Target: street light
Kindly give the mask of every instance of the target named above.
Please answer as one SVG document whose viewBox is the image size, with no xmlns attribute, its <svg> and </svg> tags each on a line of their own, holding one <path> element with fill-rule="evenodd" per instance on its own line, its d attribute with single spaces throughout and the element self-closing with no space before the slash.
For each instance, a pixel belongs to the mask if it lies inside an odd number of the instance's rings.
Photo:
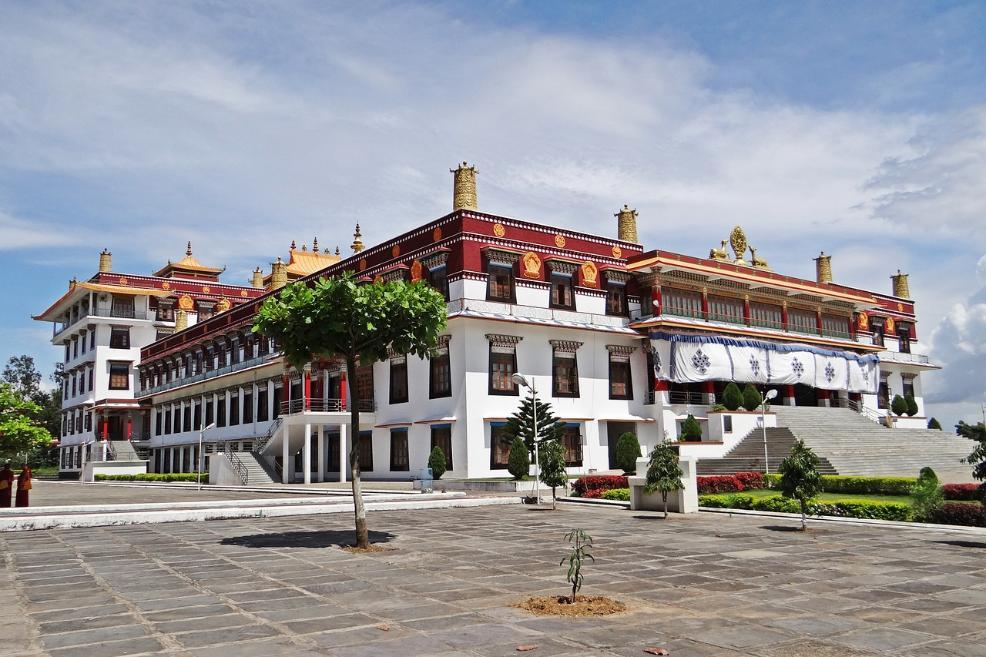
<svg viewBox="0 0 986 657">
<path fill-rule="evenodd" d="M 537 499 L 537 503 L 541 504 L 539 481 L 540 468 L 539 467 L 539 445 L 537 425 L 536 390 L 533 376 L 529 382 L 528 379 L 519 373 L 515 373 L 511 376 L 511 380 L 515 385 L 519 385 L 531 390 L 533 401 L 532 407 L 533 419 L 533 437 L 535 452 L 535 475 L 532 490 Z"/>
<path fill-rule="evenodd" d="M 768 402 L 777 397 L 777 389 L 769 389 L 766 393 L 760 405 L 761 413 L 761 423 L 765 462 L 765 474 L 769 474 L 769 467 L 767 442 L 765 420 L 765 409 Z"/>
<path fill-rule="evenodd" d="M 204 458 L 203 451 L 203 440 L 205 431 L 213 428 L 217 425 L 214 422 L 205 427 L 201 427 L 199 432 L 198 451 L 198 455 L 196 467 L 197 477 L 197 487 L 198 491 L 201 491 L 201 471 Z"/>
</svg>

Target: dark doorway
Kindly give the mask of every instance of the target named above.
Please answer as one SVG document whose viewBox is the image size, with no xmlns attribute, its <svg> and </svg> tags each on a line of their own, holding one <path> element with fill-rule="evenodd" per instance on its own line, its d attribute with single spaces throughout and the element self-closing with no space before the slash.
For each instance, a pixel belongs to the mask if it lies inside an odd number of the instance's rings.
<svg viewBox="0 0 986 657">
<path fill-rule="evenodd" d="M 616 445 L 620 436 L 627 432 L 636 435 L 636 424 L 631 422 L 615 422 L 609 421 L 607 424 L 607 433 L 609 469 L 620 469 L 615 460 L 615 455 Z"/>
<path fill-rule="evenodd" d="M 795 402 L 796 406 L 818 406 L 817 392 L 814 387 L 802 384 L 797 384 L 794 386 L 795 398 Z"/>
</svg>

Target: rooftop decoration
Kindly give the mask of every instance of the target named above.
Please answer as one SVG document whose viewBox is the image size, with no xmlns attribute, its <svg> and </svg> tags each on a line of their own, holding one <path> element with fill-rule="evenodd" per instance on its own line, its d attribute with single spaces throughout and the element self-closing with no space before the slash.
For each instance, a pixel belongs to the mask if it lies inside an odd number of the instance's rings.
<svg viewBox="0 0 986 657">
<path fill-rule="evenodd" d="M 747 266 L 762 269 L 770 269 L 768 262 L 757 255 L 757 249 L 749 244 L 747 237 L 741 226 L 735 226 L 730 233 L 728 240 L 722 240 L 719 247 L 710 249 L 709 259 L 726 262 L 731 262 L 726 248 L 728 243 L 733 252 L 734 257 L 731 261 L 734 265 Z M 750 253 L 750 258 L 748 262 L 744 257 L 748 249 Z"/>
</svg>

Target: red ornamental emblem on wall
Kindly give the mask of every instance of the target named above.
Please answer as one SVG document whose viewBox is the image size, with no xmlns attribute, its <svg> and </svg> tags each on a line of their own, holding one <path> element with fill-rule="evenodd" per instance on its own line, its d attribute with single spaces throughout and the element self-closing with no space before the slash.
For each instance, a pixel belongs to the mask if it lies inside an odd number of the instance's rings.
<svg viewBox="0 0 986 657">
<path fill-rule="evenodd" d="M 862 312 L 858 314 L 857 322 L 858 330 L 865 331 L 869 330 L 869 319 L 867 313 Z"/>
<path fill-rule="evenodd" d="M 612 249 L 612 253 L 613 257 L 618 259 L 622 257 L 622 251 L 620 247 L 618 246 L 613 246 Z"/>
<path fill-rule="evenodd" d="M 410 281 L 415 282 L 422 280 L 422 265 L 420 261 L 414 260 L 411 265 L 410 270 Z"/>
<path fill-rule="evenodd" d="M 438 241 L 442 239 L 443 233 L 441 227 L 436 227 L 433 231 L 432 236 L 434 241 Z"/>
<path fill-rule="evenodd" d="M 598 270 L 595 264 L 591 262 L 586 262 L 580 266 L 581 271 L 583 286 L 595 288 L 598 286 Z"/>
</svg>

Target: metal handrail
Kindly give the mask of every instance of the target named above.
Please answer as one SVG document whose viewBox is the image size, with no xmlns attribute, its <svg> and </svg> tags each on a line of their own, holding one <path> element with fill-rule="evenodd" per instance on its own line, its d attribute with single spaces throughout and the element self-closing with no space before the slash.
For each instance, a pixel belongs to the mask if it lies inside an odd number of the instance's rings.
<svg viewBox="0 0 986 657">
<path fill-rule="evenodd" d="M 257 454 L 262 453 L 284 420 L 280 416 L 273 421 L 265 435 L 255 441 L 252 451 Z"/>
<path fill-rule="evenodd" d="M 190 376 L 180 377 L 174 380 L 141 390 L 140 395 L 146 395 L 155 394 L 161 392 L 177 387 L 186 385 L 238 371 L 263 363 L 266 359 L 273 359 L 279 356 L 275 354 L 267 354 L 262 356 L 258 356 L 238 362 L 238 363 L 200 372 Z"/>
<path fill-rule="evenodd" d="M 846 403 L 848 408 L 878 424 L 885 426 L 885 417 L 867 407 L 860 401 L 850 400 Z"/>
<path fill-rule="evenodd" d="M 347 412 L 348 406 L 346 399 L 322 399 L 320 398 L 308 400 L 307 406 L 303 398 L 288 400 L 280 402 L 280 415 L 291 415 L 304 412 L 334 412 L 338 413 Z M 375 408 L 373 400 L 360 400 L 359 407 L 360 412 L 373 412 Z"/>
<path fill-rule="evenodd" d="M 705 393 L 680 391 L 669 391 L 669 401 L 673 404 L 685 404 L 706 405 L 707 403 L 704 398 Z"/>
<path fill-rule="evenodd" d="M 239 477 L 243 485 L 248 484 L 248 471 L 245 465 L 235 452 L 234 452 L 228 450 L 224 451 L 224 455 Z"/>
</svg>

